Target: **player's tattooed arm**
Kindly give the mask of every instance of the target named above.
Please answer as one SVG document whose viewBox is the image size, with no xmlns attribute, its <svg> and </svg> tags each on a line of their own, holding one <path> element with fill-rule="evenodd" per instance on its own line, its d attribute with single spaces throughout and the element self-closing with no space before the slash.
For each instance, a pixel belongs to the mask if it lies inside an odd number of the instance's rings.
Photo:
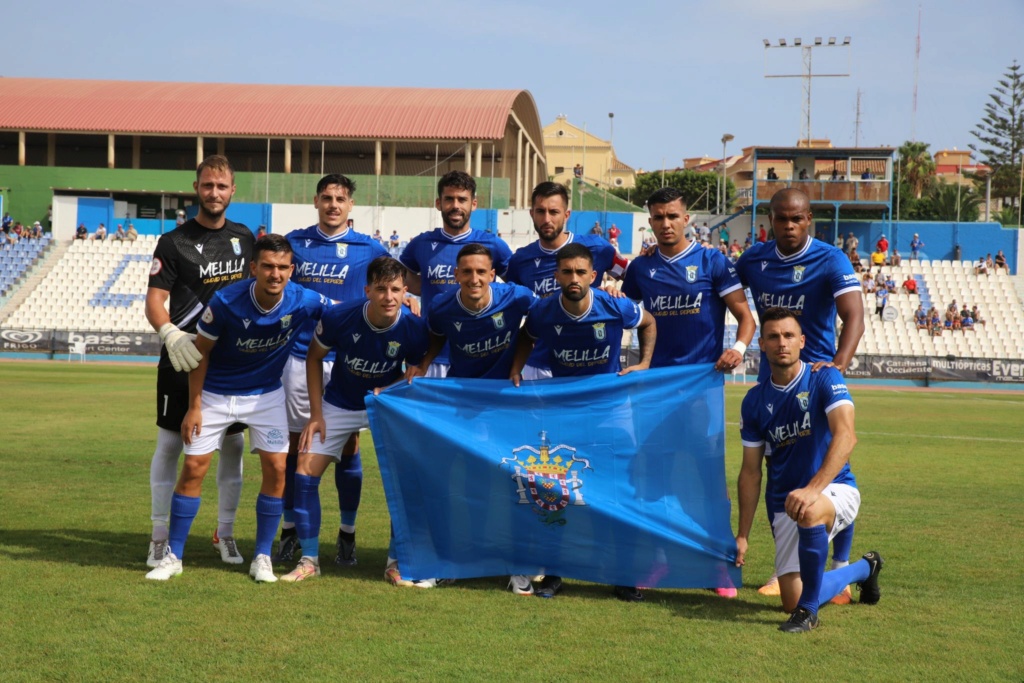
<svg viewBox="0 0 1024 683">
<path fill-rule="evenodd" d="M 640 359 L 638 363 L 628 367 L 619 372 L 619 375 L 624 375 L 636 371 L 649 369 L 656 339 L 656 327 L 655 320 L 651 314 L 647 311 L 643 309 L 641 320 L 636 329 L 639 337 L 639 343 Z"/>
</svg>

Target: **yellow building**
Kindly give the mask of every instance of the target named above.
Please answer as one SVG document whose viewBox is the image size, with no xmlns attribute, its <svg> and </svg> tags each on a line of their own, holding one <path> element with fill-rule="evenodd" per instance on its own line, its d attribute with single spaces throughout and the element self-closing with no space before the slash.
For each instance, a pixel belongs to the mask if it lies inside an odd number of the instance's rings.
<svg viewBox="0 0 1024 683">
<path fill-rule="evenodd" d="M 617 159 L 613 148 L 609 141 L 600 138 L 568 122 L 564 115 L 559 115 L 554 122 L 546 126 L 543 132 L 547 166 L 547 175 L 555 181 L 564 184 L 573 178 L 575 173 L 581 174 L 587 183 L 602 187 L 633 188 L 636 183 L 636 173 L 634 169 Z"/>
</svg>

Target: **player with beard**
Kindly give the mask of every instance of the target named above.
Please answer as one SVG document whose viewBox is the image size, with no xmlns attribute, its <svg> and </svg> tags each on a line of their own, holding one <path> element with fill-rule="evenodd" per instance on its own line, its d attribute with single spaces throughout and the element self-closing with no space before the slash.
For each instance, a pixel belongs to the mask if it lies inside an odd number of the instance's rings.
<svg viewBox="0 0 1024 683">
<path fill-rule="evenodd" d="M 478 243 L 487 247 L 493 256 L 493 265 L 497 275 L 505 277 L 512 251 L 503 240 L 490 233 L 470 228 L 470 215 L 477 205 L 475 194 L 476 183 L 470 175 L 460 171 L 453 171 L 444 175 L 438 182 L 437 210 L 441 212 L 443 227 L 422 233 L 411 240 L 399 259 L 410 272 L 407 282 L 409 291 L 421 297 L 423 315 L 428 317 L 432 300 L 438 295 L 458 288 L 456 277 L 457 255 L 465 244 Z M 427 374 L 432 377 L 444 377 L 448 368 L 448 350 L 446 347 L 435 359 Z"/>
<path fill-rule="evenodd" d="M 588 234 L 577 235 L 567 231 L 565 227 L 571 215 L 568 205 L 568 194 L 564 185 L 546 181 L 537 185 L 532 192 L 530 213 L 538 239 L 534 242 L 517 250 L 512 256 L 505 279 L 510 282 L 527 287 L 537 296 L 543 298 L 560 291 L 555 278 L 556 254 L 566 244 L 582 244 L 590 250 L 593 256 L 596 283 L 599 287 L 606 273 L 617 279 L 621 278 L 628 262 L 618 254 L 610 242 L 598 235 Z M 539 379 L 552 377 L 546 347 L 539 340 L 523 371 L 524 379 Z"/>
<path fill-rule="evenodd" d="M 156 567 L 167 552 L 171 499 L 177 476 L 177 465 L 182 450 L 181 425 L 188 408 L 188 372 L 198 367 L 200 356 L 193 342 L 197 321 L 204 308 L 219 289 L 248 277 L 255 239 L 250 229 L 227 219 L 225 213 L 235 191 L 233 168 L 224 156 L 215 155 L 206 158 L 197 168 L 197 179 L 193 186 L 198 196 L 199 210 L 196 216 L 160 238 L 154 252 L 145 305 L 147 319 L 163 341 L 157 376 L 157 444 L 151 462 L 152 533 L 147 560 L 147 566 Z M 234 425 L 228 430 L 220 451 L 217 474 L 219 501 L 218 526 L 212 542 L 226 564 L 239 564 L 244 562 L 235 545 L 233 526 L 241 493 L 242 477 L 243 425 Z"/>
<path fill-rule="evenodd" d="M 295 273 L 292 280 L 341 304 L 365 299 L 364 287 L 368 265 L 377 257 L 387 255 L 386 249 L 377 241 L 352 229 L 348 218 L 354 203 L 355 183 L 343 174 L 329 174 L 317 183 L 314 205 L 318 213 L 318 224 L 286 235 L 294 251 Z M 306 377 L 306 357 L 316 324 L 312 319 L 300 332 L 282 376 L 285 388 L 290 437 L 285 479 L 284 518 L 278 552 L 273 558 L 274 563 L 291 560 L 298 544 L 294 515 L 294 475 L 297 467 L 299 437 L 310 417 L 310 405 Z M 357 564 L 355 541 L 355 523 L 360 500 L 363 475 L 359 450 L 359 433 L 357 429 L 349 438 L 335 468 L 335 479 L 341 517 L 337 541 L 336 565 L 351 566 Z M 329 383 L 334 360 L 333 351 L 324 360 L 323 387 Z"/>
</svg>

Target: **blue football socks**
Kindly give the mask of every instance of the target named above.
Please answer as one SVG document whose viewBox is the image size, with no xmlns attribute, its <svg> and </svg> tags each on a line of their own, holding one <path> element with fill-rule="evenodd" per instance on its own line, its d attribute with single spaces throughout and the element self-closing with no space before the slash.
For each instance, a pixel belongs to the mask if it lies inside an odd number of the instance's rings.
<svg viewBox="0 0 1024 683">
<path fill-rule="evenodd" d="M 319 554 L 319 534 L 321 526 L 321 506 L 319 494 L 320 477 L 313 477 L 301 474 L 295 474 L 295 506 L 294 511 L 296 523 L 296 530 L 302 550 L 302 555 L 316 558 Z"/>
<path fill-rule="evenodd" d="M 184 496 L 175 492 L 172 496 L 171 505 L 169 531 L 169 544 L 172 552 L 180 560 L 183 556 L 183 549 L 192 524 L 200 508 L 201 497 Z"/>
<path fill-rule="evenodd" d="M 339 507 L 341 515 L 341 527 L 347 531 L 354 529 L 358 508 L 360 503 L 363 474 L 361 463 L 360 452 L 358 451 L 351 456 L 343 456 L 335 468 L 335 481 L 338 493 Z"/>
<path fill-rule="evenodd" d="M 852 548 L 854 533 L 854 524 L 852 523 L 840 532 L 832 539 L 833 549 L 833 561 L 848 562 L 850 557 L 850 553 Z"/>
<path fill-rule="evenodd" d="M 828 533 L 824 524 L 812 527 L 799 527 L 798 555 L 800 566 L 800 575 L 802 583 L 802 591 L 798 606 L 814 613 L 818 613 L 819 599 L 828 553 Z"/>
<path fill-rule="evenodd" d="M 270 555 L 273 542 L 281 517 L 283 509 L 283 499 L 279 497 L 273 497 L 260 493 L 257 498 L 256 509 L 257 525 L 255 555 Z"/>
<path fill-rule="evenodd" d="M 818 601 L 819 606 L 826 604 L 837 595 L 848 585 L 866 580 L 870 576 L 871 566 L 866 560 L 862 559 L 854 563 L 844 567 L 825 572 L 821 585 Z"/>
</svg>

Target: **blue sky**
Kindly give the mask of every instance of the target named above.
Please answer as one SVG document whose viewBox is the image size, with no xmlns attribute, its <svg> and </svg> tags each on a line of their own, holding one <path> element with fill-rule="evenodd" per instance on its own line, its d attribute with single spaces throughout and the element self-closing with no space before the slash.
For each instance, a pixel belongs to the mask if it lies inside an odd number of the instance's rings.
<svg viewBox="0 0 1024 683">
<path fill-rule="evenodd" d="M 569 2 L 450 0 L 379 0 L 375 2 L 232 0 L 162 4 L 117 0 L 93 4 L 57 0 L 46 3 L 11 3 L 2 16 L 6 41 L 0 73 L 7 76 L 259 83 L 324 84 L 528 89 L 535 96 L 543 124 L 561 113 L 605 138 L 609 135 L 608 112 L 615 112 L 614 142 L 621 160 L 648 169 L 680 165 L 683 157 L 720 154 L 722 133 L 734 134 L 730 152 L 749 145 L 793 145 L 800 134 L 802 95 L 800 79 L 765 79 L 766 57 L 762 39 L 852 36 L 851 77 L 813 81 L 812 134 L 842 146 L 854 144 L 856 91 L 862 90 L 861 145 L 897 145 L 915 135 L 934 149 L 966 147 L 993 86 L 1015 58 L 1023 62 L 1024 0 L 924 0 L 916 125 L 911 114 L 918 2 L 910 0 L 719 0 L 711 2 Z M 799 50 L 771 50 L 768 68 L 777 71 L 800 72 Z M 846 67 L 845 51 L 816 51 L 815 65 Z"/>
</svg>

